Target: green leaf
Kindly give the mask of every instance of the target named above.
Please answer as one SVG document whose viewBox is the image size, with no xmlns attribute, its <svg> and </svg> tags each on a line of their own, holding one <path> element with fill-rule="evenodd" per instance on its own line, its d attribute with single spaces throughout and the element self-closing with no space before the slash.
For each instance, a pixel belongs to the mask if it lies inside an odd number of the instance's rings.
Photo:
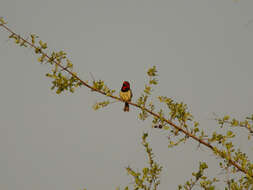
<svg viewBox="0 0 253 190">
<path fill-rule="evenodd" d="M 233 138 L 235 135 L 232 131 L 228 130 L 230 131 L 227 131 L 227 137 L 229 138 Z"/>
<path fill-rule="evenodd" d="M 152 76 L 157 76 L 156 72 L 157 74 L 156 66 L 151 67 L 153 68 L 148 69 L 147 74 L 149 75 L 147 76 L 154 77 Z"/>
<path fill-rule="evenodd" d="M 227 115 L 223 117 L 223 120 L 226 121 L 230 119 L 230 116 Z"/>
<path fill-rule="evenodd" d="M 0 17 L 0 23 L 3 25 L 8 23 L 4 21 L 3 17 Z"/>
</svg>

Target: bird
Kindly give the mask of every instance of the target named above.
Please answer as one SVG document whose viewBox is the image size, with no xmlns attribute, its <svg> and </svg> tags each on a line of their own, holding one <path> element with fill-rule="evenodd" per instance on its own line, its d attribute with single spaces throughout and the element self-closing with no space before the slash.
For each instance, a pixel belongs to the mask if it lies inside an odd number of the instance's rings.
<svg viewBox="0 0 253 190">
<path fill-rule="evenodd" d="M 127 102 L 131 101 L 132 96 L 132 92 L 130 88 L 130 83 L 128 81 L 124 81 L 120 92 L 120 98 L 124 101 L 125 101 L 124 112 L 129 112 L 129 103 Z"/>
</svg>

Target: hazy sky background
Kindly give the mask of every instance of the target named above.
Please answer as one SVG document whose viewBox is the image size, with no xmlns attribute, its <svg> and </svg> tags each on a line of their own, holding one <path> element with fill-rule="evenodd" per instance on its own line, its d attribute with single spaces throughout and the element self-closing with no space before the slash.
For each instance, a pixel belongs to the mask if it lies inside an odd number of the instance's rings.
<svg viewBox="0 0 253 190">
<path fill-rule="evenodd" d="M 4 16 L 13 30 L 25 36 L 35 32 L 53 50 L 63 50 L 67 52 L 76 70 L 84 80 L 90 80 L 89 72 L 92 72 L 96 79 L 103 79 L 112 88 L 119 90 L 124 80 L 129 80 L 134 94 L 133 101 L 141 94 L 146 80 L 146 70 L 155 64 L 159 72 L 159 84 L 154 93 L 154 98 L 159 95 L 165 95 L 187 103 L 196 119 L 206 131 L 216 130 L 217 124 L 212 120 L 214 112 L 221 115 L 228 114 L 242 119 L 252 113 L 253 101 L 252 75 L 253 65 L 253 0 L 163 0 L 85 0 L 81 1 L 55 0 L 0 0 L 0 16 Z M 137 119 L 138 110 L 130 107 L 130 113 L 123 113 L 123 103 L 115 103 L 99 111 L 94 111 L 91 106 L 98 100 L 105 100 L 103 96 L 93 93 L 84 87 L 71 94 L 56 95 L 50 88 L 52 82 L 44 76 L 50 67 L 37 63 L 33 50 L 18 47 L 8 39 L 8 33 L 1 29 L 0 36 L 0 85 L 1 89 L 0 102 L 0 189 L 9 190 L 78 190 L 82 188 L 93 189 L 113 189 L 131 184 L 132 180 L 126 173 L 124 168 L 129 165 L 140 169 L 146 165 L 143 161 L 146 155 L 141 144 L 142 132 L 149 131 L 151 145 L 163 168 L 160 189 L 174 189 L 191 177 L 191 172 L 197 170 L 199 161 L 207 161 L 210 167 L 208 175 L 222 176 L 218 168 L 218 160 L 207 148 L 198 149 L 196 143 L 191 140 L 187 144 L 168 150 L 167 132 L 150 128 L 150 121 L 142 122 Z M 251 159 L 253 158 L 253 150 L 247 148 L 246 131 L 239 129 L 237 141 L 239 147 L 248 151 Z"/>
</svg>

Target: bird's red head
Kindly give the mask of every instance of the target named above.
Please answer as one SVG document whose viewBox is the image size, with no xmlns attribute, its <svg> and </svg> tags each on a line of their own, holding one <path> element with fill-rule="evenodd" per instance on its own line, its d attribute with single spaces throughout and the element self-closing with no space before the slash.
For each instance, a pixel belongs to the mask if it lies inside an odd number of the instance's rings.
<svg viewBox="0 0 253 190">
<path fill-rule="evenodd" d="M 126 91 L 130 90 L 130 83 L 128 81 L 124 81 L 122 86 L 121 91 L 125 92 Z"/>
</svg>

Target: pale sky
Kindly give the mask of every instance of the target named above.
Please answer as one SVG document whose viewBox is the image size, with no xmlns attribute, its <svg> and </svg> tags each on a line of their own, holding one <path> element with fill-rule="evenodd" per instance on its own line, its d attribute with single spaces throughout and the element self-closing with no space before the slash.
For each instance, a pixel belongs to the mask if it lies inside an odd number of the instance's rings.
<svg viewBox="0 0 253 190">
<path fill-rule="evenodd" d="M 147 79 L 146 72 L 149 67 L 156 65 L 159 73 L 159 83 L 154 92 L 153 99 L 162 94 L 188 104 L 196 120 L 200 122 L 200 127 L 208 131 L 216 130 L 217 126 L 213 119 L 213 112 L 222 115 L 228 114 L 241 119 L 252 113 L 253 101 L 252 75 L 253 65 L 253 0 L 165 0 L 85 0 L 81 1 L 55 0 L 0 0 L 0 16 L 3 16 L 13 30 L 26 37 L 31 33 L 36 33 L 53 50 L 63 50 L 67 52 L 81 78 L 85 80 L 91 80 L 90 71 L 98 79 L 105 80 L 108 86 L 117 90 L 117 94 L 124 80 L 130 80 L 135 102 L 141 93 Z M 91 106 L 97 101 L 105 100 L 105 97 L 96 94 L 84 87 L 72 94 L 68 93 L 57 95 L 50 90 L 51 82 L 44 74 L 49 71 L 49 66 L 38 64 L 33 50 L 18 47 L 8 39 L 8 33 L 0 29 L 0 56 L 1 60 L 0 79 L 1 92 L 0 105 L 0 189 L 9 190 L 49 190 L 112 189 L 132 184 L 132 180 L 125 170 L 127 166 L 140 170 L 147 164 L 142 161 L 147 158 L 141 141 L 142 132 L 150 132 L 149 140 L 160 164 L 164 167 L 161 177 L 161 190 L 174 189 L 180 184 L 191 178 L 191 172 L 197 171 L 199 161 L 205 161 L 209 164 L 208 175 L 218 177 L 222 176 L 218 168 L 219 160 L 206 148 L 197 149 L 197 144 L 191 140 L 173 149 L 168 149 L 168 131 L 152 130 L 150 121 L 143 122 L 137 119 L 138 110 L 130 106 L 130 113 L 123 113 L 123 103 L 115 103 L 99 111 L 94 111 Z M 253 150 L 248 148 L 249 144 L 246 139 L 246 131 L 238 130 L 237 146 L 248 152 L 249 158 L 253 159 Z"/>
</svg>

